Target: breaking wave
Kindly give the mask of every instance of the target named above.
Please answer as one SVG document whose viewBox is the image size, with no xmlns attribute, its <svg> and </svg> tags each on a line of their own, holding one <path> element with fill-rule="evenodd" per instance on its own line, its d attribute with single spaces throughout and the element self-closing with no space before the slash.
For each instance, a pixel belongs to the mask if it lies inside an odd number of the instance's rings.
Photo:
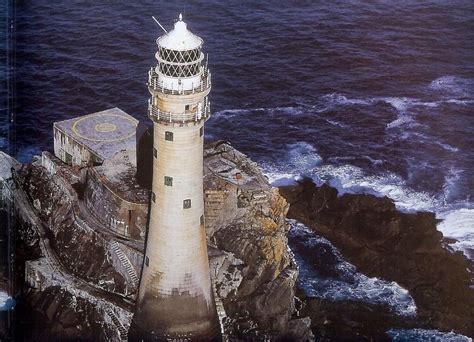
<svg viewBox="0 0 474 342">
<path fill-rule="evenodd" d="M 276 162 L 268 162 L 262 164 L 262 170 L 264 174 L 273 186 L 278 186 L 294 184 L 302 175 L 310 175 L 316 166 L 321 165 L 323 161 L 320 155 L 316 151 L 315 147 L 308 143 L 304 142 L 298 142 L 300 143 L 288 144 L 287 147 L 287 152 L 285 157 Z"/>
<path fill-rule="evenodd" d="M 439 213 L 437 217 L 443 220 L 437 227 L 445 236 L 448 236 L 457 240 L 451 247 L 456 250 L 463 251 L 466 255 L 472 259 L 474 259 L 474 208 L 461 208 Z"/>
<path fill-rule="evenodd" d="M 445 178 L 444 185 L 441 193 L 434 195 L 427 192 L 413 190 L 402 177 L 394 173 L 388 172 L 377 174 L 369 174 L 361 168 L 348 164 L 339 165 L 323 164 L 323 160 L 311 144 L 303 142 L 289 145 L 287 154 L 276 163 L 265 163 L 261 165 L 264 173 L 268 178 L 270 183 L 274 186 L 291 185 L 304 176 L 312 178 L 318 186 L 325 182 L 336 188 L 340 194 L 349 193 L 358 194 L 363 193 L 378 196 L 386 196 L 392 199 L 398 209 L 405 212 L 426 211 L 436 212 L 438 218 L 443 220 L 437 227 L 446 237 L 454 238 L 458 241 L 450 246 L 454 249 L 462 251 L 470 258 L 474 258 L 474 217 L 472 205 L 468 200 L 457 200 L 457 187 L 463 172 L 454 168 L 449 169 Z M 338 157 L 329 160 L 350 162 L 352 157 Z M 368 160 L 374 165 L 384 162 L 367 156 Z"/>
<path fill-rule="evenodd" d="M 409 292 L 395 282 L 386 281 L 373 277 L 369 277 L 357 271 L 356 267 L 345 260 L 338 249 L 332 245 L 330 241 L 315 234 L 304 225 L 295 220 L 287 220 L 291 226 L 289 234 L 289 243 L 299 267 L 300 272 L 298 281 L 299 285 L 305 292 L 309 296 L 338 301 L 346 300 L 367 302 L 375 304 L 388 306 L 391 310 L 402 316 L 416 316 L 416 305 Z"/>
</svg>

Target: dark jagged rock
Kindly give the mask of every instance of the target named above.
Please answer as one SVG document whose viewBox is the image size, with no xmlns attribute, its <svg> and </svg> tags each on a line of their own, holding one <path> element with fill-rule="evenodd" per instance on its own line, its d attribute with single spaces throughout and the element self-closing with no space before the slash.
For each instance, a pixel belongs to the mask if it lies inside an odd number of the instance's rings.
<svg viewBox="0 0 474 342">
<path fill-rule="evenodd" d="M 65 267 L 72 273 L 83 278 L 87 281 L 98 285 L 112 292 L 122 293 L 126 292 L 125 280 L 113 267 L 107 259 L 107 241 L 83 224 L 78 216 L 77 200 L 73 188 L 60 181 L 58 176 L 52 176 L 41 166 L 33 164 L 23 166 L 17 176 L 21 186 L 33 205 L 40 220 L 45 223 L 48 228 L 46 232 L 52 247 Z"/>
<path fill-rule="evenodd" d="M 395 281 L 410 292 L 417 306 L 417 316 L 419 324 L 446 331 L 452 330 L 465 335 L 474 336 L 474 291 L 469 287 L 472 280 L 469 270 L 473 266 L 462 253 L 450 251 L 442 234 L 435 229 L 437 221 L 434 214 L 429 212 L 403 213 L 397 210 L 392 200 L 386 197 L 381 198 L 372 195 L 354 194 L 345 194 L 339 197 L 337 190 L 325 184 L 319 187 L 309 180 L 303 180 L 297 186 L 280 187 L 280 192 L 290 204 L 289 217 L 298 220 L 329 240 L 338 248 L 347 259 L 366 275 Z"/>
</svg>

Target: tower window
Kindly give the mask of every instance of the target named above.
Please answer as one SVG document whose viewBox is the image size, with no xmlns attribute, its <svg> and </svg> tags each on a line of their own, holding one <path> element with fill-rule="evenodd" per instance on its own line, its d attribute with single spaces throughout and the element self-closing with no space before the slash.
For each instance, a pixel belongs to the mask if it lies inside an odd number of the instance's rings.
<svg viewBox="0 0 474 342">
<path fill-rule="evenodd" d="M 204 225 L 204 215 L 201 215 L 200 218 L 200 225 Z"/>
<path fill-rule="evenodd" d="M 190 109 L 190 105 L 185 105 L 185 110 L 189 110 Z"/>
<path fill-rule="evenodd" d="M 200 136 L 203 136 L 204 132 L 204 127 L 201 127 L 200 130 Z"/>
<path fill-rule="evenodd" d="M 187 199 L 183 201 L 183 207 L 184 209 L 188 209 L 191 208 L 191 199 Z"/>
<path fill-rule="evenodd" d="M 172 186 L 173 184 L 173 178 L 171 177 L 165 176 L 164 179 L 164 184 L 167 186 Z"/>
<path fill-rule="evenodd" d="M 156 159 L 157 157 L 157 152 L 156 148 L 153 148 L 153 155 Z"/>
<path fill-rule="evenodd" d="M 165 140 L 169 141 L 173 141 L 173 132 L 167 131 L 165 131 Z"/>
<path fill-rule="evenodd" d="M 149 258 L 147 255 L 145 258 L 145 264 L 148 268 L 149 264 Z"/>
<path fill-rule="evenodd" d="M 152 201 L 155 202 L 156 202 L 156 196 L 154 192 L 152 192 L 151 197 L 152 197 Z"/>
</svg>

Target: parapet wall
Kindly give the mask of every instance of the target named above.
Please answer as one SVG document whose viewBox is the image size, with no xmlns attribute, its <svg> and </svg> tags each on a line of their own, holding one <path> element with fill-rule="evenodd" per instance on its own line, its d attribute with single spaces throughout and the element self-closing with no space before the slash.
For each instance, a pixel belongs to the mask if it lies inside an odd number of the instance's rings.
<svg viewBox="0 0 474 342">
<path fill-rule="evenodd" d="M 145 236 L 148 211 L 148 203 L 134 203 L 124 199 L 115 192 L 106 182 L 103 176 L 97 172 L 96 168 L 89 168 L 87 173 L 84 196 L 84 200 L 88 209 L 92 215 L 106 227 L 119 235 L 136 240 L 144 240 Z"/>
</svg>

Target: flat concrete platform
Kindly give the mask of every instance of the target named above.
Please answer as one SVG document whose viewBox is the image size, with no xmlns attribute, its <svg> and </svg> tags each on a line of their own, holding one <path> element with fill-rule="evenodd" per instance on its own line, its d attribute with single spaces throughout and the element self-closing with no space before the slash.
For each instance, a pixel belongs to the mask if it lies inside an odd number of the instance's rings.
<svg viewBox="0 0 474 342">
<path fill-rule="evenodd" d="M 136 129 L 139 121 L 117 107 L 79 117 L 54 123 L 54 127 L 58 129 L 74 139 L 78 143 L 84 146 L 104 160 L 109 159 L 119 151 L 129 149 L 135 149 L 136 141 Z"/>
</svg>

